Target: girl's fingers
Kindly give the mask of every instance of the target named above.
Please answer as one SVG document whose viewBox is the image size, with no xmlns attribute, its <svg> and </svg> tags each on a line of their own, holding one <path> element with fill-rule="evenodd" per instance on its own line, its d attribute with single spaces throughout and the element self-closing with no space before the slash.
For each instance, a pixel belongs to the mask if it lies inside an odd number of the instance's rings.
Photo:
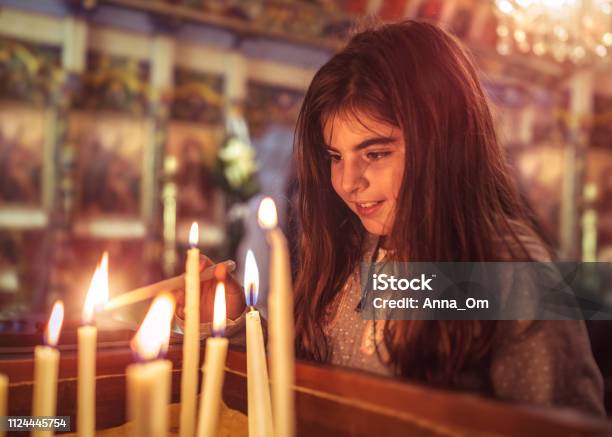
<svg viewBox="0 0 612 437">
<path fill-rule="evenodd" d="M 177 310 L 182 307 L 184 306 L 184 290 L 176 290 L 174 293 L 176 306 Z"/>
<path fill-rule="evenodd" d="M 214 264 L 213 262 L 210 258 L 203 254 L 200 254 L 200 272 L 204 270 L 210 266 Z"/>
<path fill-rule="evenodd" d="M 184 305 L 184 297 L 185 295 L 184 290 L 177 290 L 175 293 L 175 298 L 176 304 L 177 306 L 181 306 Z"/>
<path fill-rule="evenodd" d="M 175 292 L 176 306 L 176 314 L 180 317 L 178 318 L 184 319 L 184 307 L 185 301 L 184 303 L 185 297 L 184 290 L 179 290 Z"/>
<path fill-rule="evenodd" d="M 234 277 L 233 275 L 229 274 L 228 276 L 227 274 L 226 285 L 226 292 L 229 294 L 238 294 L 236 293 L 244 294 L 244 290 L 243 288 Z"/>
</svg>

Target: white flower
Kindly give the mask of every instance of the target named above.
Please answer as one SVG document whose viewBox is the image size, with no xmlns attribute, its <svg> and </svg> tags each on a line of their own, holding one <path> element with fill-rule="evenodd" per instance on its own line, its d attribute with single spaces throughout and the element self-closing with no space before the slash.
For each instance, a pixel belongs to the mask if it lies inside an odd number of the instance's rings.
<svg viewBox="0 0 612 437">
<path fill-rule="evenodd" d="M 231 137 L 219 153 L 219 157 L 225 164 L 225 168 L 224 173 L 231 187 L 238 190 L 255 172 L 257 168 L 255 161 L 255 152 L 251 146 L 237 137 Z"/>
</svg>

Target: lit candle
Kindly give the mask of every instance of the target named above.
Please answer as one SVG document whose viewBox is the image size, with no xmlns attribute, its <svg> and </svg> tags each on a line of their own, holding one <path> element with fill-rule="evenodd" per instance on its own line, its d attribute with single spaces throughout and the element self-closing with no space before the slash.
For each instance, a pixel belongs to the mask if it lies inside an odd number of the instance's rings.
<svg viewBox="0 0 612 437">
<path fill-rule="evenodd" d="M 272 392 L 274 426 L 275 434 L 279 436 L 290 437 L 294 435 L 295 429 L 294 396 L 293 391 L 295 367 L 294 362 L 294 332 L 292 284 L 287 241 L 281 231 L 277 226 L 278 221 L 276 207 L 272 199 L 266 196 L 261 202 L 258 213 L 259 222 L 260 226 L 267 230 L 267 239 L 271 247 L 269 305 L 269 339 L 271 358 Z"/>
<path fill-rule="evenodd" d="M 273 435 L 273 426 L 268 374 L 260 314 L 254 307 L 257 302 L 259 283 L 259 273 L 253 252 L 249 249 L 246 256 L 244 281 L 246 301 L 250 308 L 246 315 L 247 357 L 248 412 L 249 436 L 260 436 L 264 437 Z"/>
<path fill-rule="evenodd" d="M 108 277 L 108 253 L 105 252 L 93 275 L 83 308 L 82 319 L 84 325 L 78 328 L 78 368 L 77 403 L 77 429 L 80 436 L 85 437 L 93 437 L 95 433 L 95 399 L 96 383 L 95 379 L 96 369 L 96 351 L 97 329 L 93 324 L 94 320 L 94 311 L 104 307 L 109 298 Z"/>
<path fill-rule="evenodd" d="M 137 437 L 157 437 L 166 436 L 168 432 L 168 407 L 170 400 L 172 363 L 168 360 L 157 358 L 167 350 L 175 302 L 173 296 L 168 293 L 163 293 L 154 300 L 146 316 L 131 343 L 132 349 L 144 361 L 130 365 L 126 368 L 128 417 L 133 423 L 133 429 L 132 434 Z"/>
<path fill-rule="evenodd" d="M 202 397 L 200 405 L 197 437 L 213 437 L 217 435 L 217 431 L 226 358 L 228 346 L 228 339 L 223 336 L 226 323 L 226 311 L 225 288 L 223 282 L 219 282 L 216 288 L 214 301 L 213 322 L 213 337 L 209 337 L 206 341 L 204 363 L 202 367 L 203 379 Z"/>
<path fill-rule="evenodd" d="M 8 415 L 8 383 L 9 383 L 7 375 L 3 374 L 0 374 L 0 417 Z M 0 427 L 0 437 L 5 437 L 5 431 Z"/>
<path fill-rule="evenodd" d="M 198 372 L 200 352 L 200 288 L 199 259 L 200 253 L 197 245 L 199 238 L 198 226 L 195 221 L 191 227 L 189 238 L 190 248 L 187 253 L 185 284 L 185 318 L 183 344 L 183 366 L 181 380 L 180 437 L 192 437 L 195 430 L 196 408 L 198 381 Z"/>
<path fill-rule="evenodd" d="M 64 306 L 61 301 L 57 301 L 53 306 L 45 333 L 45 346 L 36 346 L 34 352 L 34 386 L 32 416 L 54 416 L 56 412 L 58 374 L 60 353 L 55 347 L 59 338 L 64 316 Z M 38 436 L 45 436 L 52 435 L 53 431 L 37 431 L 32 434 Z"/>
</svg>

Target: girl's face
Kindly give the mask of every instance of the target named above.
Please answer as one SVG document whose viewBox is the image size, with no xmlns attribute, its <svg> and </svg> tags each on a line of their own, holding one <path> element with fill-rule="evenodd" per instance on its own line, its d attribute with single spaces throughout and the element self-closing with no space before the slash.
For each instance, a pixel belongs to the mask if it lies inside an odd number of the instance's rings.
<svg viewBox="0 0 612 437">
<path fill-rule="evenodd" d="M 405 142 L 400 129 L 396 126 L 385 123 L 365 114 L 358 114 L 358 117 L 337 115 L 325 121 L 324 128 L 324 137 L 331 164 L 331 180 L 333 188 L 352 211 L 357 215 L 368 232 L 378 235 L 388 235 L 393 225 L 397 201 L 403 177 L 404 169 Z"/>
</svg>

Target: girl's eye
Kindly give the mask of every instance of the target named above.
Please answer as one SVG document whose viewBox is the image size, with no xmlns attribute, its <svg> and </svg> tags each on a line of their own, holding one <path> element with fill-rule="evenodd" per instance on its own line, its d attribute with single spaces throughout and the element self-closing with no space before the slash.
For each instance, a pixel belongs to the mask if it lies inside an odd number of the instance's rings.
<svg viewBox="0 0 612 437">
<path fill-rule="evenodd" d="M 334 153 L 330 153 L 332 152 L 328 153 L 328 158 L 333 162 L 339 162 L 341 159 L 341 155 Z"/>
<path fill-rule="evenodd" d="M 371 160 L 375 161 L 385 157 L 391 154 L 391 152 L 387 151 L 383 151 L 379 152 L 369 152 L 367 153 L 367 157 Z"/>
</svg>

